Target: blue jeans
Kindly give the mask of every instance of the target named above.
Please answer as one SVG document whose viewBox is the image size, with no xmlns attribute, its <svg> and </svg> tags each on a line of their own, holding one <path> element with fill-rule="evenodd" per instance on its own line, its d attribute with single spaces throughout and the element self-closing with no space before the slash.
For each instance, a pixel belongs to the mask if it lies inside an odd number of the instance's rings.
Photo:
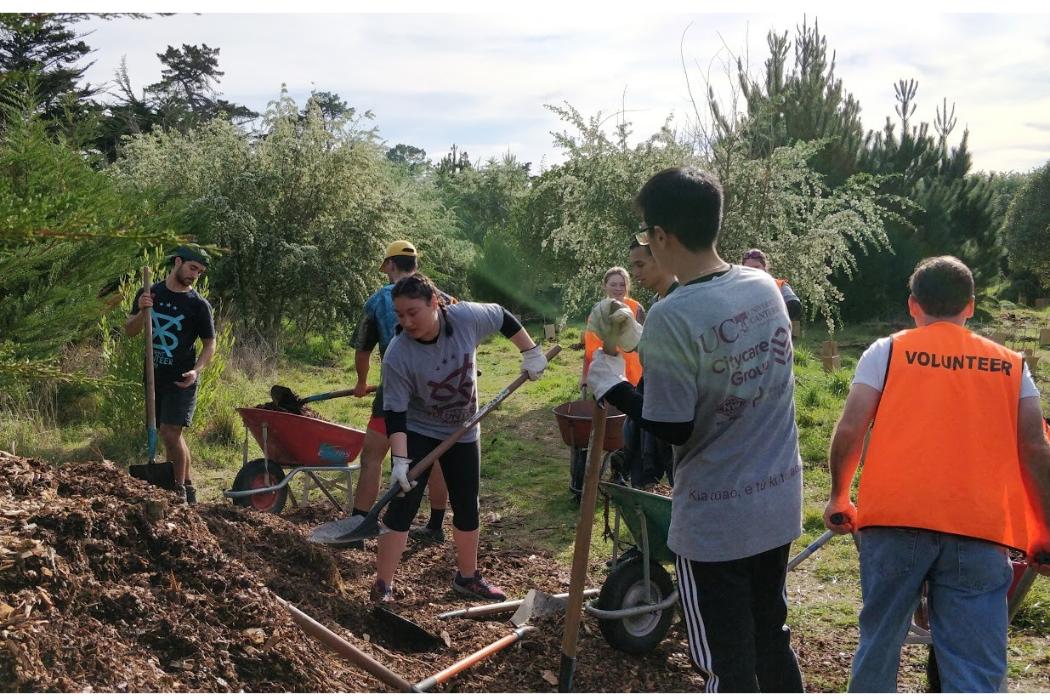
<svg viewBox="0 0 1050 700">
<path fill-rule="evenodd" d="M 924 530 L 876 527 L 864 529 L 859 535 L 863 606 L 860 616 L 860 642 L 853 661 L 849 692 L 895 692 L 901 647 L 907 635 L 924 580 L 929 583 L 930 626 L 943 692 L 998 692 L 1006 674 L 1007 628 L 1007 593 L 1012 576 L 1008 555 L 1003 547 L 980 540 Z"/>
</svg>

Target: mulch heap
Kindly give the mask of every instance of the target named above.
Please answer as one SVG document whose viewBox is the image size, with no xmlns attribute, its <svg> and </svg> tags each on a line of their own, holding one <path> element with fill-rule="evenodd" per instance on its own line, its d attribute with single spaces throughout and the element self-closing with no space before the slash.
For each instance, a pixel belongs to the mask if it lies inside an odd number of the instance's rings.
<svg viewBox="0 0 1050 700">
<path fill-rule="evenodd" d="M 107 462 L 54 466 L 38 461 L 0 455 L 0 680 L 0 691 L 130 692 L 374 692 L 388 687 L 306 636 L 272 594 L 281 596 L 408 680 L 416 683 L 510 632 L 509 614 L 489 620 L 437 619 L 437 613 L 471 605 L 450 590 L 455 555 L 451 544 L 409 548 L 398 572 L 395 611 L 416 621 L 445 641 L 437 651 L 411 653 L 399 649 L 388 628 L 373 615 L 367 592 L 374 576 L 374 542 L 366 550 L 334 549 L 308 543 L 305 536 L 315 525 L 340 517 L 329 507 L 309 506 L 278 517 L 216 503 L 194 507 L 178 504 L 172 495 L 129 477 L 124 469 Z M 690 666 L 680 621 L 652 654 L 639 658 L 612 649 L 600 635 L 595 619 L 583 618 L 574 687 L 579 692 L 622 691 L 689 692 L 702 687 L 701 677 Z M 438 687 L 453 692 L 550 692 L 556 688 L 564 615 L 534 621 L 538 632 Z M 535 587 L 550 593 L 568 590 L 568 572 L 542 552 L 498 545 L 499 518 L 489 518 L 479 557 L 483 570 L 515 599 Z M 595 561 L 588 586 L 597 586 L 605 573 L 601 564 Z"/>
</svg>

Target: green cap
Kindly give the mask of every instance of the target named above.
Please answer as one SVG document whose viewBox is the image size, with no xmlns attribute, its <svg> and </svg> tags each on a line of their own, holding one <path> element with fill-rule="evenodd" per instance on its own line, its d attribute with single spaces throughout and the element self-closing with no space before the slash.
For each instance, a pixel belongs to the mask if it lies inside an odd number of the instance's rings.
<svg viewBox="0 0 1050 700">
<path fill-rule="evenodd" d="M 167 258 L 169 263 L 174 262 L 174 258 L 178 257 L 185 261 L 194 261 L 206 266 L 210 266 L 210 256 L 208 252 L 198 245 L 192 244 L 185 244 L 180 246 L 170 253 Z"/>
</svg>

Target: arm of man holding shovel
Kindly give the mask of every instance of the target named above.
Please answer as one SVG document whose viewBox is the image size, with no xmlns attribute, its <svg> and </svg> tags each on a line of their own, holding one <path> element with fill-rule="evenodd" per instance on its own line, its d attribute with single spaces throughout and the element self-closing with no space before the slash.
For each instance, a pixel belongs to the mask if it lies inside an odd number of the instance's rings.
<svg viewBox="0 0 1050 700">
<path fill-rule="evenodd" d="M 144 290 L 137 298 L 136 304 L 138 308 L 137 312 L 129 316 L 125 324 L 125 333 L 130 337 L 137 335 L 143 328 L 147 309 L 152 309 L 153 303 L 153 294 L 148 290 Z"/>
<path fill-rule="evenodd" d="M 685 444 L 692 432 L 693 421 L 673 422 L 655 421 L 643 418 L 644 396 L 626 380 L 624 359 L 621 355 L 612 356 L 596 350 L 588 374 L 588 383 L 596 398 L 611 404 L 637 422 L 642 429 L 665 441 L 675 445 Z M 627 307 L 612 300 L 612 304 L 601 304 L 592 311 L 593 323 L 603 330 L 617 346 L 632 351 L 642 338 L 642 327 L 635 320 Z M 654 363 L 647 372 L 676 369 L 673 362 Z"/>
</svg>

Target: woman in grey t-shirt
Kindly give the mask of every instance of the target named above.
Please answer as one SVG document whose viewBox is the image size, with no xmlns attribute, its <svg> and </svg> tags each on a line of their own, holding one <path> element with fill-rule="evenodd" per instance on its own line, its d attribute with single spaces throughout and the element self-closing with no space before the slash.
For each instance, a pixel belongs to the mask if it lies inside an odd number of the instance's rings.
<svg viewBox="0 0 1050 700">
<path fill-rule="evenodd" d="M 401 485 L 403 496 L 393 500 L 382 518 L 389 531 L 379 537 L 377 560 L 377 578 L 371 591 L 372 599 L 384 602 L 393 598 L 393 577 L 406 544 L 410 525 L 418 509 L 427 480 L 426 474 L 410 484 L 406 473 L 478 410 L 476 348 L 487 336 L 499 331 L 522 352 L 522 371 L 536 380 L 546 367 L 546 358 L 516 318 L 499 305 L 462 302 L 446 307 L 431 280 L 418 273 L 399 281 L 391 291 L 399 325 L 399 334 L 391 341 L 383 360 L 384 407 L 393 463 L 392 480 Z M 480 474 L 479 430 L 475 425 L 441 456 L 440 465 L 446 482 L 453 511 L 453 538 L 456 546 L 458 570 L 451 584 L 460 594 L 492 600 L 505 600 L 504 591 L 482 578 L 477 566 L 479 530 L 478 501 Z"/>
</svg>

